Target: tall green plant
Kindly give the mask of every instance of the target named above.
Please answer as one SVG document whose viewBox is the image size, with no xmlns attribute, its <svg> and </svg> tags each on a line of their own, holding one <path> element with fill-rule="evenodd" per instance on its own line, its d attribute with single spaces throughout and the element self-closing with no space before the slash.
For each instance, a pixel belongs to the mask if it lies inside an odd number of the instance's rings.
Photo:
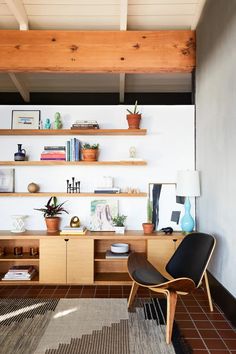
<svg viewBox="0 0 236 354">
<path fill-rule="evenodd" d="M 147 221 L 148 223 L 152 223 L 152 222 L 153 206 L 151 201 L 148 197 L 147 204 Z"/>
</svg>

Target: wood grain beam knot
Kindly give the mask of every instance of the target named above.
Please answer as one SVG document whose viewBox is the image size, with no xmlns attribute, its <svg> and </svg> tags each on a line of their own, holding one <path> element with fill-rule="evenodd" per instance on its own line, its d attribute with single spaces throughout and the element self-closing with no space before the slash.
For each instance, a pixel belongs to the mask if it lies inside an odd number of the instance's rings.
<svg viewBox="0 0 236 354">
<path fill-rule="evenodd" d="M 181 53 L 186 56 L 192 55 L 190 54 L 192 53 L 190 52 L 195 51 L 196 47 L 195 43 L 193 39 L 194 38 L 191 38 L 185 43 L 186 47 L 181 49 Z"/>
<path fill-rule="evenodd" d="M 80 48 L 76 45 L 71 45 L 70 49 L 71 49 L 72 52 L 74 52 L 78 50 Z"/>
<path fill-rule="evenodd" d="M 124 61 L 126 59 L 123 57 L 121 57 L 120 60 Z"/>
<path fill-rule="evenodd" d="M 135 43 L 137 44 L 133 45 L 133 48 L 138 49 L 140 48 L 140 44 L 139 43 Z"/>
<path fill-rule="evenodd" d="M 21 48 L 21 44 L 20 46 L 19 44 L 14 47 L 19 50 Z"/>
</svg>

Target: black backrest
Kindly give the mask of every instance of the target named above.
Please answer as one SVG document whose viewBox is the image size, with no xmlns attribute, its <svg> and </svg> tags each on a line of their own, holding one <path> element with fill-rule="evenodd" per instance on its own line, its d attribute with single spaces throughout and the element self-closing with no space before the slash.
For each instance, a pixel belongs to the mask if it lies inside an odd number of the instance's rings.
<svg viewBox="0 0 236 354">
<path fill-rule="evenodd" d="M 166 266 L 166 270 L 173 278 L 186 277 L 191 278 L 198 287 L 202 277 L 212 253 L 215 245 L 215 240 L 213 236 L 208 234 L 196 232 L 188 235 L 185 237 L 169 261 Z"/>
</svg>

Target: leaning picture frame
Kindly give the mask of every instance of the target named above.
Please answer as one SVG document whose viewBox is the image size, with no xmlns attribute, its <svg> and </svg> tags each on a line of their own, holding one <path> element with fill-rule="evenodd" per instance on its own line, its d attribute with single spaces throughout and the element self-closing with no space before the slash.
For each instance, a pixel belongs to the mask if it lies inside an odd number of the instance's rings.
<svg viewBox="0 0 236 354">
<path fill-rule="evenodd" d="M 15 189 L 15 184 L 14 186 L 15 180 L 15 170 L 13 169 L 0 169 L 0 193 L 13 193 Z"/>
<path fill-rule="evenodd" d="M 12 113 L 11 129 L 40 129 L 40 110 L 13 110 Z"/>
<path fill-rule="evenodd" d="M 165 227 L 171 227 L 177 231 L 181 230 L 179 223 L 180 216 L 183 211 L 183 202 L 180 198 L 176 197 L 176 183 L 170 183 L 166 182 L 160 183 L 149 183 L 148 187 L 149 197 L 150 202 L 151 200 L 152 210 L 152 221 L 156 230 L 160 230 Z"/>
</svg>

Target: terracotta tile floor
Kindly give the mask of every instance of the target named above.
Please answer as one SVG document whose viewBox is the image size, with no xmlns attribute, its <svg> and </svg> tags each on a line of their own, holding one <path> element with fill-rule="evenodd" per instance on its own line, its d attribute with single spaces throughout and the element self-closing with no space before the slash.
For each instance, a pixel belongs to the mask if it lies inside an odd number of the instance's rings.
<svg viewBox="0 0 236 354">
<path fill-rule="evenodd" d="M 227 354 L 231 353 L 236 354 L 236 332 L 229 321 L 225 317 L 221 310 L 216 306 L 214 306 L 214 312 L 210 312 L 205 294 L 203 290 L 199 289 L 194 294 L 180 297 L 177 304 L 176 314 L 175 319 L 179 326 L 182 333 L 193 349 L 193 354 Z M 7 298 L 29 297 L 42 298 L 68 298 L 89 297 L 104 298 L 108 297 L 117 298 L 127 298 L 130 291 L 130 286 L 0 286 L 0 298 Z M 140 288 L 138 294 L 139 297 L 147 297 L 152 296 L 148 290 Z"/>
</svg>

